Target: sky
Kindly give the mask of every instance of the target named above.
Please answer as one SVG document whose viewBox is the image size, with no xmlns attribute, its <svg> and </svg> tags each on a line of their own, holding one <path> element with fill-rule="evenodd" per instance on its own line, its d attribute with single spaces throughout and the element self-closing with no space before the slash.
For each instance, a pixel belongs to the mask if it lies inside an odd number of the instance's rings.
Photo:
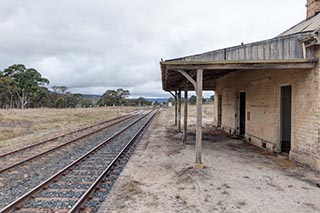
<svg viewBox="0 0 320 213">
<path fill-rule="evenodd" d="M 57 0 L 53 1 L 33 0 L 0 0 L 0 71 L 13 64 L 22 64 L 37 69 L 42 75 L 50 80 L 48 87 L 66 85 L 71 92 L 77 92 L 87 94 L 103 94 L 106 90 L 120 88 L 128 89 L 133 97 L 170 97 L 162 88 L 159 61 L 182 56 L 194 54 L 246 43 L 272 38 L 306 18 L 306 12 L 305 5 L 307 0 L 270 0 L 266 1 L 248 0 L 123 0 Z"/>
</svg>

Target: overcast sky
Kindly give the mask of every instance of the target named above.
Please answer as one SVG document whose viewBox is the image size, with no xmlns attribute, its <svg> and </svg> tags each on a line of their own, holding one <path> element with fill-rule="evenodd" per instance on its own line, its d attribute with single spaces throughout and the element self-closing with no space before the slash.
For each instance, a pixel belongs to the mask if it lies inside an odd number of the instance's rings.
<svg viewBox="0 0 320 213">
<path fill-rule="evenodd" d="M 162 91 L 161 79 L 159 63 L 160 58 L 168 59 L 236 45 L 242 42 L 247 43 L 274 37 L 305 18 L 305 0 L 270 0 L 266 1 L 248 0 L 56 0 L 52 1 L 36 0 L 0 0 L 0 71 L 14 63 L 21 63 L 37 69 L 42 75 L 50 80 L 50 86 L 57 85 L 63 85 L 69 87 L 72 92 L 78 92 L 90 94 L 101 94 L 108 89 L 121 88 L 129 89 L 133 97 L 139 96 L 152 97 L 168 97 L 168 94 Z"/>
</svg>

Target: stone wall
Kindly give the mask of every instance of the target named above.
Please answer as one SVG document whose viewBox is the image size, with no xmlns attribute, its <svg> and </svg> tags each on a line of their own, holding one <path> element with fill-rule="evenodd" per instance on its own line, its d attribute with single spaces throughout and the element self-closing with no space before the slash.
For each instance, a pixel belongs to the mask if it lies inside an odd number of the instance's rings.
<svg viewBox="0 0 320 213">
<path fill-rule="evenodd" d="M 281 149 L 280 136 L 280 96 L 281 86 L 292 85 L 292 105 L 291 150 L 289 155 L 290 159 L 305 163 L 316 169 L 320 169 L 320 111 L 320 83 L 319 66 L 312 70 L 258 70 L 244 71 L 232 73 L 216 81 L 216 97 L 222 94 L 222 128 L 226 131 L 232 133 L 239 133 L 239 102 L 239 92 L 246 91 L 246 140 L 256 145 L 278 153 Z M 215 125 L 217 125 L 217 116 L 218 99 L 215 103 Z"/>
<path fill-rule="evenodd" d="M 320 0 L 307 0 L 307 5 L 306 3 L 307 11 L 307 18 L 310 18 L 314 16 L 318 13 L 320 12 Z"/>
</svg>

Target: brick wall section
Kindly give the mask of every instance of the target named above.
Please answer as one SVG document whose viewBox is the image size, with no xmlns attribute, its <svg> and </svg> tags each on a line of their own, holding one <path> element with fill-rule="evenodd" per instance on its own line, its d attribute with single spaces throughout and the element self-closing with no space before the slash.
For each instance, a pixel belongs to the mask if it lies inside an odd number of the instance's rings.
<svg viewBox="0 0 320 213">
<path fill-rule="evenodd" d="M 307 164 L 316 169 L 320 169 L 320 110 L 320 82 L 319 65 L 316 69 L 310 70 L 255 70 L 232 73 L 216 81 L 216 97 L 222 93 L 222 128 L 229 132 L 235 132 L 239 133 L 238 108 L 238 100 L 239 92 L 246 91 L 246 133 L 245 138 L 252 143 L 258 146 L 265 145 L 268 150 L 279 152 L 281 147 L 280 140 L 280 90 L 281 86 L 292 85 L 292 114 L 291 147 L 290 159 Z M 215 101 L 215 125 L 217 125 L 217 111 L 218 101 Z M 247 113 L 250 113 L 250 120 L 247 119 Z"/>
<path fill-rule="evenodd" d="M 307 18 L 310 18 L 317 14 L 319 11 L 320 13 L 320 0 L 307 0 L 307 6 L 306 4 L 307 10 Z"/>
</svg>

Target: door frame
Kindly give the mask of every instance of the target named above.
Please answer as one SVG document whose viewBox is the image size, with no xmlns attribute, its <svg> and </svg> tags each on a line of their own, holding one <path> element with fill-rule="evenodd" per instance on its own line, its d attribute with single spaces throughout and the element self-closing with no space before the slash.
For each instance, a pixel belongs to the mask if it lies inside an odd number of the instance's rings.
<svg viewBox="0 0 320 213">
<path fill-rule="evenodd" d="M 246 132 L 246 113 L 247 109 L 246 105 L 247 101 L 247 94 L 245 90 L 242 90 L 238 92 L 238 107 L 237 112 L 238 110 L 237 114 L 238 119 L 237 123 L 238 123 L 237 127 L 238 131 L 237 130 L 238 135 L 245 136 Z M 241 135 L 241 93 L 244 93 L 245 95 L 245 107 L 244 120 L 245 124 L 244 129 L 244 133 L 245 134 Z"/>
<path fill-rule="evenodd" d="M 282 113 L 283 111 L 282 106 L 283 108 L 282 99 L 282 88 L 291 86 L 290 97 L 291 97 L 290 108 L 291 112 L 290 113 L 290 148 L 289 153 L 290 153 L 292 145 L 292 110 L 293 105 L 292 102 L 292 94 L 293 88 L 292 84 L 283 84 L 285 85 L 280 85 L 279 90 L 279 100 L 280 98 L 279 105 L 279 128 L 279 149 L 278 147 L 279 152 L 283 153 L 282 146 L 282 140 L 283 128 L 282 130 L 283 124 L 283 117 L 282 119 L 283 114 Z"/>
<path fill-rule="evenodd" d="M 218 94 L 218 100 L 217 113 L 218 115 L 217 126 L 220 127 L 222 126 L 222 97 L 223 99 L 222 94 Z"/>
</svg>

